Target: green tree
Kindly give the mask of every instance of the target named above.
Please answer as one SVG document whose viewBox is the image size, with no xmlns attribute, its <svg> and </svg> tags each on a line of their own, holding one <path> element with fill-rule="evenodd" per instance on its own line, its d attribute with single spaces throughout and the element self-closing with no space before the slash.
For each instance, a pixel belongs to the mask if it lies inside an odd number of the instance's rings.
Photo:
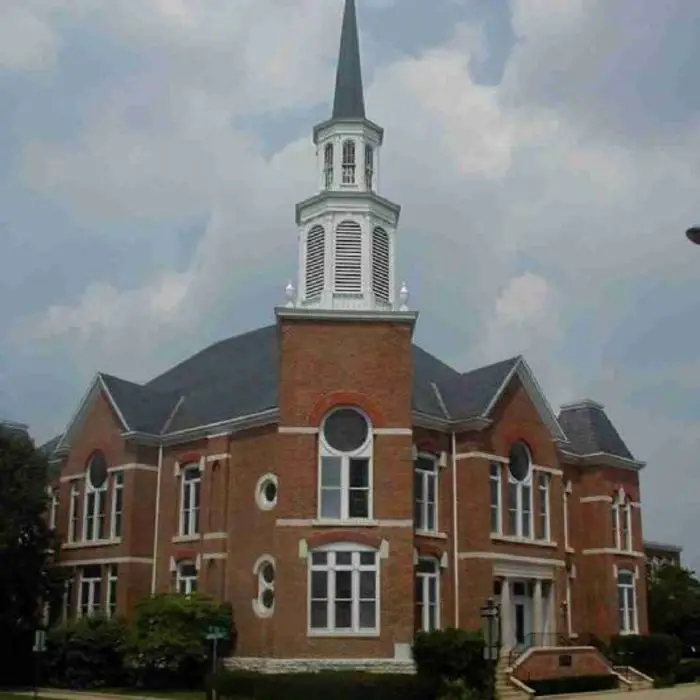
<svg viewBox="0 0 700 700">
<path fill-rule="evenodd" d="M 45 519 L 47 504 L 47 461 L 27 435 L 0 428 L 0 636 L 4 641 L 3 646 L 17 655 L 17 664 L 5 658 L 0 681 L 10 682 L 9 671 L 19 672 L 20 660 L 31 654 L 32 632 L 40 621 L 43 605 L 54 600 L 60 588 L 60 581 L 50 568 L 54 539 Z"/>
<path fill-rule="evenodd" d="M 649 576 L 648 585 L 648 609 L 650 630 L 655 633 L 662 633 L 674 635 L 681 639 L 686 646 L 691 644 L 692 639 L 700 630 L 700 582 L 692 571 L 676 565 L 666 564 Z"/>
</svg>

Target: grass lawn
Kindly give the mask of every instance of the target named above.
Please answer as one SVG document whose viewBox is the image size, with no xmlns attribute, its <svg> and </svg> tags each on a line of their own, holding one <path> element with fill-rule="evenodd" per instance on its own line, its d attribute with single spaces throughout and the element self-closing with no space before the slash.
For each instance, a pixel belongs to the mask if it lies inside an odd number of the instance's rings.
<svg viewBox="0 0 700 700">
<path fill-rule="evenodd" d="M 157 698 L 165 700 L 204 700 L 205 695 L 203 691 L 182 691 L 164 692 L 127 689 L 102 688 L 91 691 L 74 691 L 66 689 L 56 689 L 56 693 L 63 692 L 77 696 L 108 695 L 139 696 Z M 0 700 L 27 700 L 34 697 L 31 691 L 24 691 L 23 694 L 14 694 L 10 692 L 0 692 Z M 52 696 L 38 694 L 38 700 L 53 700 Z"/>
</svg>

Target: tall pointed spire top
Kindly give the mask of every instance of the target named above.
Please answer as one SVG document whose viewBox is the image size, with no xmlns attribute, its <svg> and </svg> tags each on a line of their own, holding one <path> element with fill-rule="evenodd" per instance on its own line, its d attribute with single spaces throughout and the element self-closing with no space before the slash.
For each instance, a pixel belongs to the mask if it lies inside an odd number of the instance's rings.
<svg viewBox="0 0 700 700">
<path fill-rule="evenodd" d="M 332 119 L 365 119 L 365 112 L 363 88 L 355 0 L 345 0 L 345 4 L 337 70 L 334 102 Z"/>
</svg>

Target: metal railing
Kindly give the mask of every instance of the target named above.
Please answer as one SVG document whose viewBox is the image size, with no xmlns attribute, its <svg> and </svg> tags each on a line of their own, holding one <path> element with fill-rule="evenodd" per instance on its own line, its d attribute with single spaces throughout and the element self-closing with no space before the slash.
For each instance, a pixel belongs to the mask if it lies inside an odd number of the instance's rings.
<svg viewBox="0 0 700 700">
<path fill-rule="evenodd" d="M 553 647 L 567 647 L 572 645 L 571 641 L 566 635 L 558 633 L 530 633 L 520 642 L 510 649 L 509 656 L 509 665 L 512 666 L 515 661 L 527 651 L 532 648 Z"/>
</svg>

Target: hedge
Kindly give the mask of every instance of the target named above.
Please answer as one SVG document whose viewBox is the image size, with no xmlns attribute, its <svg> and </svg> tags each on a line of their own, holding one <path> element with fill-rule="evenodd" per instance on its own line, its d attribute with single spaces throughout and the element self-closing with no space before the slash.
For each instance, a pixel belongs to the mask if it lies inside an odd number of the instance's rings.
<svg viewBox="0 0 700 700">
<path fill-rule="evenodd" d="M 617 677 L 611 674 L 604 675 L 576 676 L 562 677 L 539 680 L 527 680 L 526 684 L 535 691 L 535 695 L 546 695 L 569 694 L 609 690 L 617 687 Z"/>
<path fill-rule="evenodd" d="M 674 671 L 674 674 L 676 683 L 690 683 L 700 681 L 700 659 L 686 659 L 681 661 Z"/>
<path fill-rule="evenodd" d="M 218 698 L 226 699 L 285 700 L 309 700 L 309 698 L 331 698 L 335 700 L 419 700 L 437 700 L 436 690 L 429 680 L 410 675 L 360 673 L 352 672 L 333 672 L 282 674 L 262 674 L 240 671 L 230 671 L 224 670 L 208 678 L 207 691 L 215 690 Z"/>
<path fill-rule="evenodd" d="M 668 678 L 672 676 L 680 661 L 681 655 L 681 643 L 677 638 L 670 635 L 660 634 L 653 634 L 649 635 L 630 635 L 616 636 L 611 639 L 609 652 L 610 658 L 618 665 L 628 665 L 654 678 Z"/>
</svg>

